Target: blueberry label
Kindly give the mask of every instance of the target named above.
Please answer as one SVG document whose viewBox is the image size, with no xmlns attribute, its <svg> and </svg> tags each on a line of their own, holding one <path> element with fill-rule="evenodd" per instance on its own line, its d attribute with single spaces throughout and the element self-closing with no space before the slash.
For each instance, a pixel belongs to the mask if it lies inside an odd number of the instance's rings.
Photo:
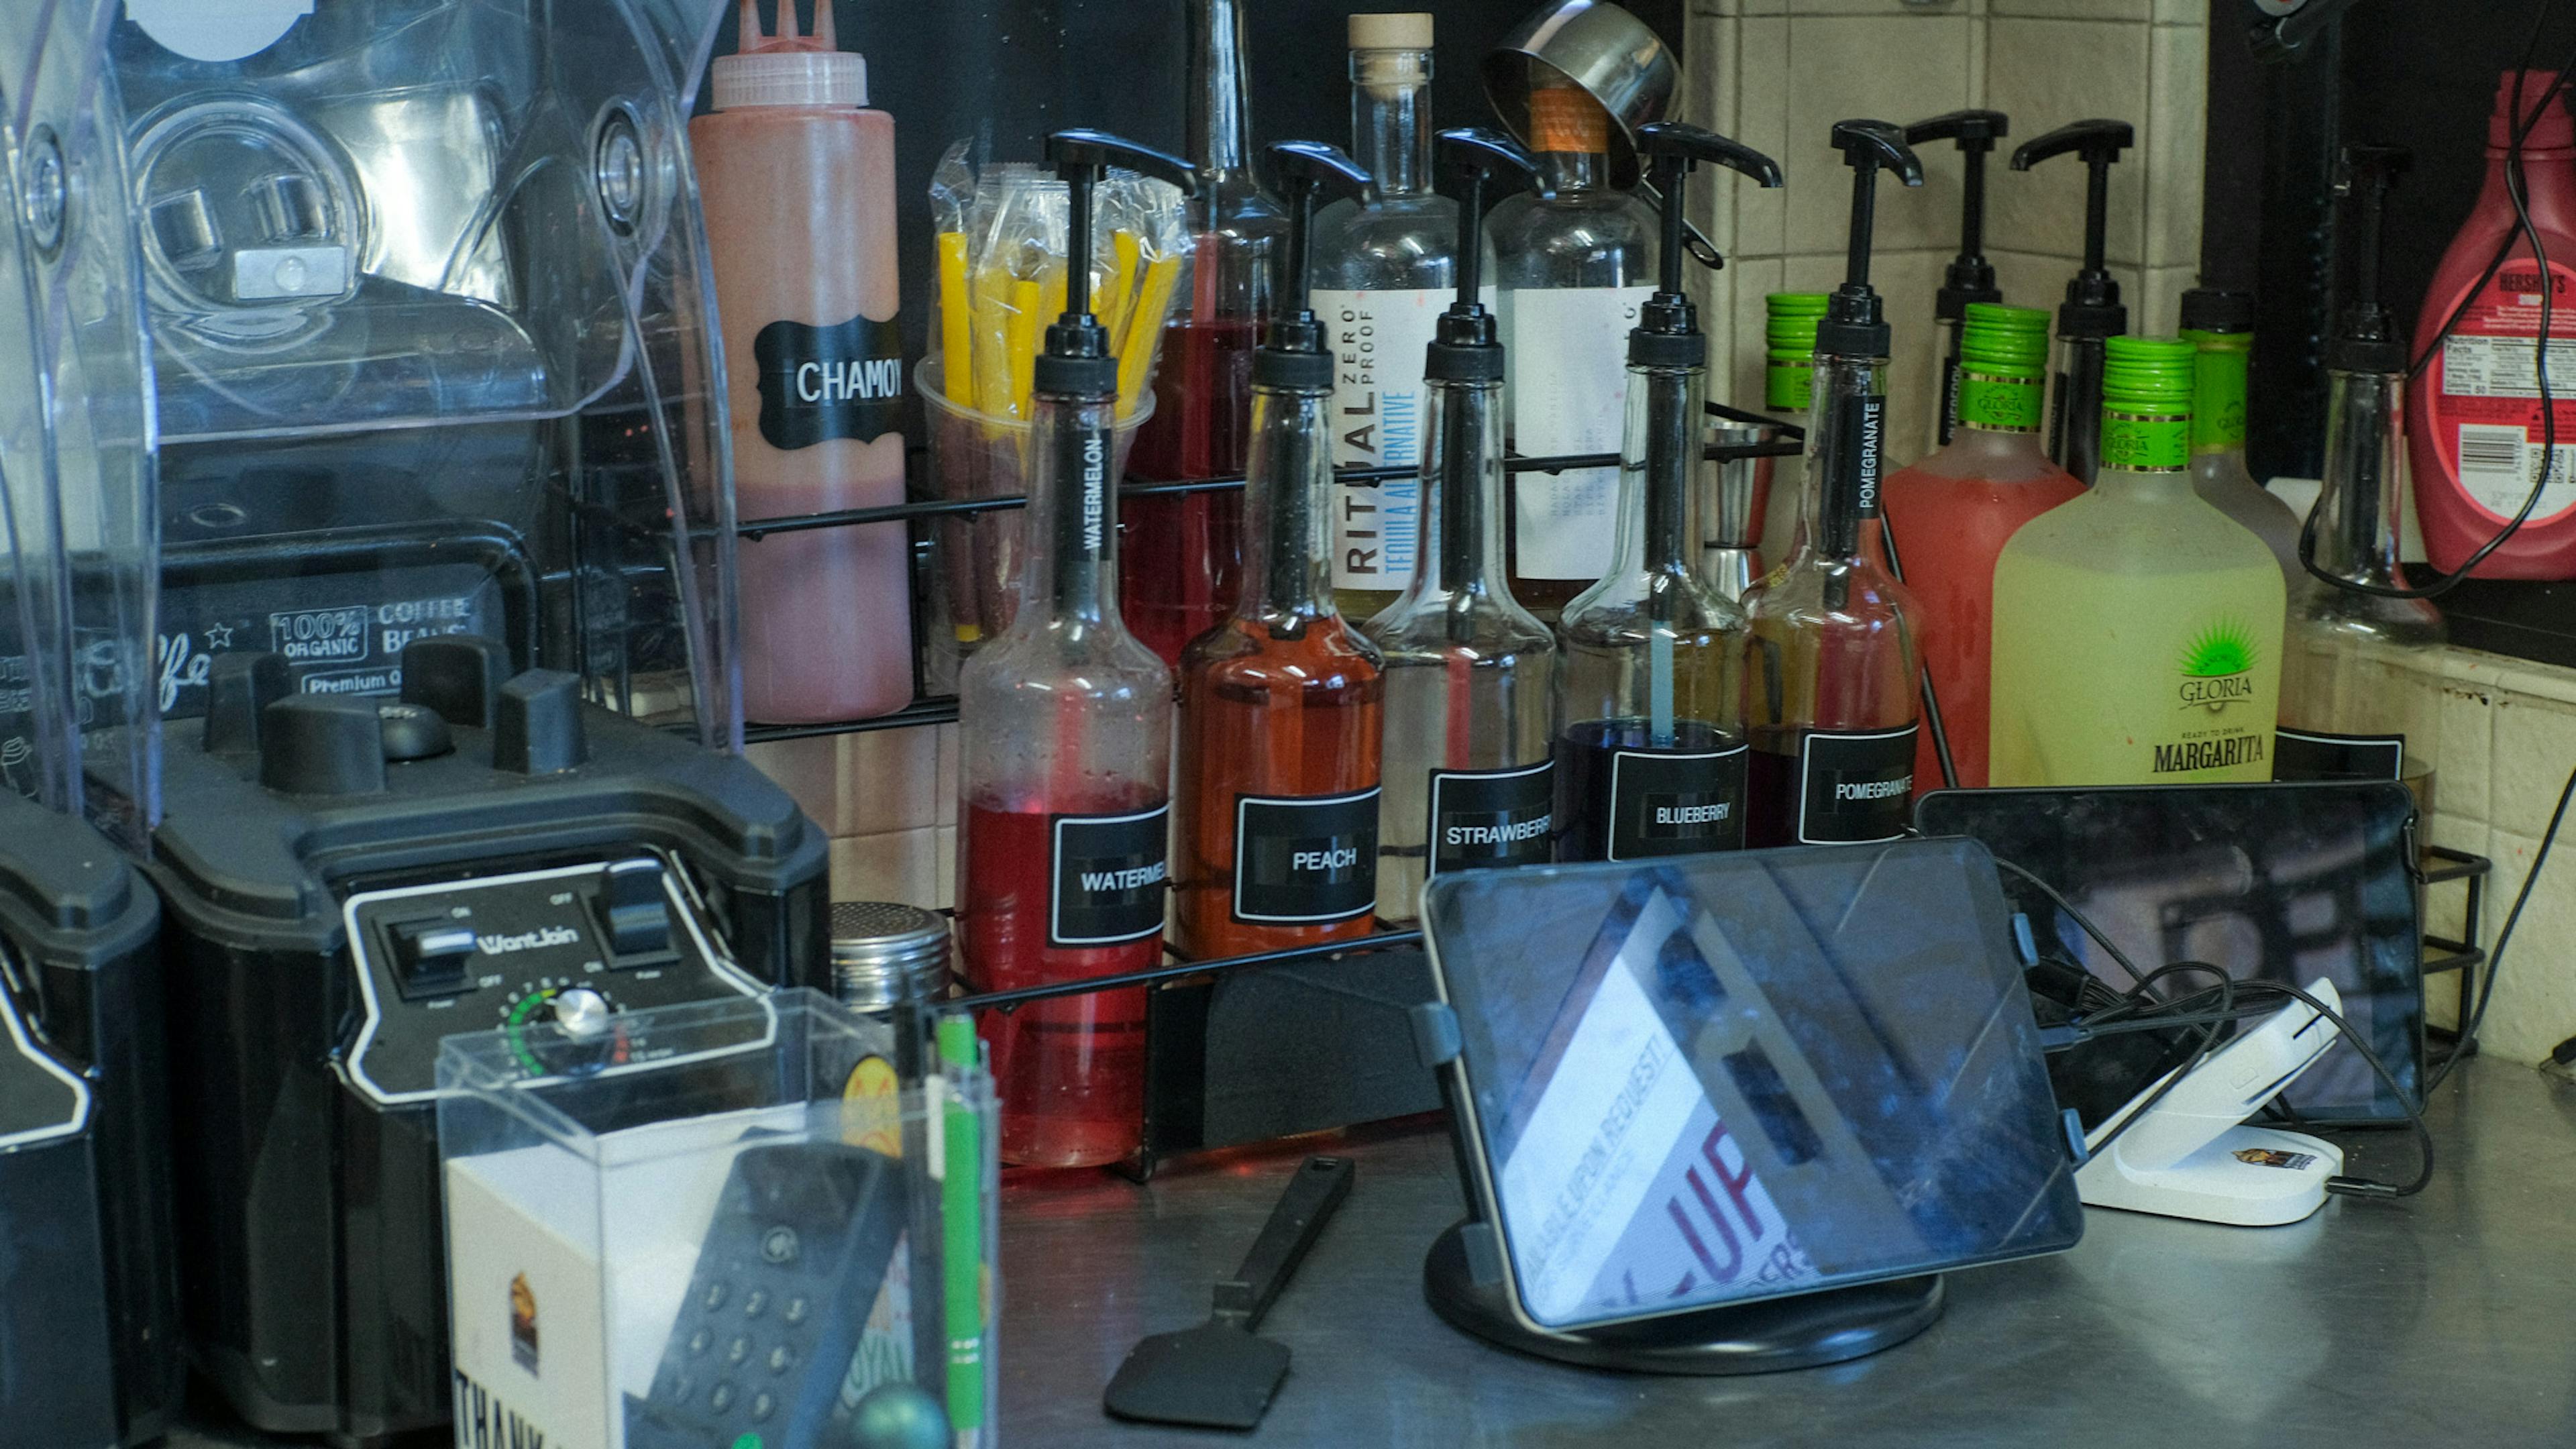
<svg viewBox="0 0 2576 1449">
<path fill-rule="evenodd" d="M 1802 741 L 1799 840 L 1810 844 L 1867 843 L 1898 839 L 1903 833 L 1910 811 L 1918 727 L 1910 725 L 1898 730 L 1859 732 L 1811 732 Z"/>
<path fill-rule="evenodd" d="M 2366 736 L 2319 733 L 2282 728 L 2277 731 L 2273 778 L 2278 781 L 2392 781 L 2400 779 L 2404 753 L 2403 735 Z"/>
<path fill-rule="evenodd" d="M 1742 848 L 1744 842 L 1749 748 L 1742 745 L 1712 752 L 1618 751 L 1611 765 L 1611 823 L 1607 857 L 1613 861 Z"/>
<path fill-rule="evenodd" d="M 1157 935 L 1163 928 L 1165 890 L 1168 878 L 1167 837 L 1169 806 L 1119 815 L 1058 815 L 1051 818 L 1054 864 L 1049 935 L 1052 946 L 1080 948 L 1119 944 Z"/>
<path fill-rule="evenodd" d="M 1483 771 L 1433 770 L 1430 788 L 1430 871 L 1545 864 L 1552 855 L 1550 836 L 1553 825 L 1553 761 L 1524 767 Z"/>
<path fill-rule="evenodd" d="M 829 328 L 783 321 L 766 325 L 755 337 L 753 357 L 760 397 L 759 428 L 764 440 L 781 451 L 801 450 L 835 438 L 867 443 L 900 428 L 904 384 L 901 331 L 896 322 L 857 318 Z"/>
<path fill-rule="evenodd" d="M 1369 913 L 1375 907 L 1380 789 L 1316 797 L 1238 797 L 1233 914 L 1236 921 L 1265 924 L 1312 924 L 1342 921 Z"/>
</svg>

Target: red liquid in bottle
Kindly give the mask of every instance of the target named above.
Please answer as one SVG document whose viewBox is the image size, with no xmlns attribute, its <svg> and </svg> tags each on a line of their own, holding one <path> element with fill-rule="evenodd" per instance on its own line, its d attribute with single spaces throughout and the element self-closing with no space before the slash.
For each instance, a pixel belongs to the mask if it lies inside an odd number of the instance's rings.
<svg viewBox="0 0 2576 1449">
<path fill-rule="evenodd" d="M 1232 618 L 1223 632 L 1201 641 L 1185 671 L 1180 768 L 1188 786 L 1177 821 L 1175 938 L 1180 948 L 1194 959 L 1261 952 L 1368 935 L 1374 920 L 1366 911 L 1342 921 L 1296 925 L 1240 921 L 1233 914 L 1237 840 L 1237 803 L 1239 796 L 1327 796 L 1369 789 L 1379 785 L 1383 680 L 1378 668 L 1339 618 L 1311 622 L 1298 637 L 1287 637 L 1256 621 Z"/>
<path fill-rule="evenodd" d="M 1188 644 L 1230 616 L 1239 595 L 1242 494 L 1230 490 L 1121 501 L 1124 524 L 1121 611 L 1130 630 L 1167 662 L 1176 665 Z M 1138 480 L 1181 481 L 1239 475 L 1246 465 L 1255 327 L 1248 319 L 1180 322 L 1166 328 L 1156 382 L 1156 411 L 1138 434 L 1128 471 Z"/>
<path fill-rule="evenodd" d="M 983 1024 L 1001 1108 L 1000 1156 L 1010 1164 L 1059 1167 L 1104 1165 L 1130 1158 L 1141 1146 L 1145 1063 L 1146 991 L 1132 988 L 1029 1003 L 1009 1012 L 989 1013 Z M 958 905 L 966 977 L 977 991 L 1001 991 L 1144 971 L 1161 964 L 1160 937 L 1090 950 L 1048 945 L 1053 863 L 1050 823 L 1055 813 L 1107 814 L 1152 807 L 1153 800 L 1104 801 L 1019 811 L 971 801 L 967 810 L 965 877 L 976 889 Z"/>
<path fill-rule="evenodd" d="M 1938 473 L 1920 464 L 1897 472 L 1882 484 L 1883 507 L 1895 533 L 1907 590 L 1918 604 L 1915 639 L 1934 686 L 1960 788 L 1985 788 L 1988 782 L 1992 605 L 1995 564 L 2006 543 L 2023 524 L 2084 491 L 2077 479 L 2041 457 L 2033 477 L 2004 479 Z M 1943 781 L 1931 732 L 1927 727 L 1918 743 L 1915 781 L 1918 794 L 1942 787 Z"/>
</svg>

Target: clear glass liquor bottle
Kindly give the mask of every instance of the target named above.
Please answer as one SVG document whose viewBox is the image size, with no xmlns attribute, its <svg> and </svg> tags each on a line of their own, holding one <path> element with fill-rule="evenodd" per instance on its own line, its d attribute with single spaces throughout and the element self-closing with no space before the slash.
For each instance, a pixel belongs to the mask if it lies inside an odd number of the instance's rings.
<svg viewBox="0 0 2576 1449">
<path fill-rule="evenodd" d="M 1361 197 L 1333 201 L 1315 217 L 1313 304 L 1337 364 L 1331 410 L 1332 462 L 1339 467 L 1419 467 L 1428 407 L 1422 377 L 1424 354 L 1456 286 L 1457 206 L 1433 190 L 1430 179 L 1431 16 L 1424 14 L 1350 16 L 1353 158 L 1374 180 Z M 1417 554 L 1420 504 L 1418 473 L 1399 478 L 1347 484 L 1337 489 L 1329 555 L 1337 606 L 1351 619 L 1366 619 L 1393 602 L 1411 578 Z"/>
<path fill-rule="evenodd" d="M 1268 287 L 1287 220 L 1278 202 L 1261 186 L 1251 165 L 1248 85 L 1240 0 L 1191 0 L 1188 123 L 1196 191 L 1187 211 L 1192 236 L 1155 375 L 1156 410 L 1136 438 L 1129 471 L 1141 479 L 1175 481 L 1233 475 L 1246 467 L 1251 392 L 1250 373 L 1259 320 L 1269 309 Z M 1187 644 L 1230 613 L 1240 588 L 1241 494 L 1219 491 L 1137 500 L 1126 506 L 1130 563 L 1124 583 L 1123 612 L 1140 639 L 1168 662 L 1176 663 Z"/>
<path fill-rule="evenodd" d="M 2386 597 L 2330 584 L 2303 571 L 2291 601 L 2283 656 L 2276 779 L 2401 779 L 2415 794 L 2420 815 L 2432 816 L 2441 706 L 2441 659 L 2448 635 L 2441 612 L 2428 600 Z M 2395 590 L 2407 584 L 2399 567 L 2399 527 L 2408 503 L 2402 376 L 2337 370 L 2330 377 L 2325 489 L 2318 503 L 2315 555 L 2318 568 L 2364 586 Z"/>
<path fill-rule="evenodd" d="M 2296 595 L 2306 574 L 2298 561 L 2299 517 L 2292 508 L 2252 478 L 2246 454 L 2248 384 L 2254 314 L 2251 294 L 2215 289 L 2192 289 L 2182 296 L 2179 336 L 2197 347 L 2191 437 L 2193 486 L 2202 498 L 2260 537 L 2280 561 L 2291 593 Z"/>
<path fill-rule="evenodd" d="M 1537 153 L 1539 186 L 1500 201 L 1489 220 L 1510 400 L 1508 440 L 1513 452 L 1528 456 L 1606 453 L 1620 448 L 1625 422 L 1626 338 L 1655 289 L 1659 266 L 1659 220 L 1653 207 L 1612 179 L 1608 113 L 1584 91 L 1565 85 L 1531 92 L 1531 149 Z M 1607 570 L 1615 529 L 1618 469 L 1600 468 L 1558 474 L 1520 473 L 1510 483 L 1506 566 L 1512 590 L 1540 617 L 1550 619 Z"/>
</svg>

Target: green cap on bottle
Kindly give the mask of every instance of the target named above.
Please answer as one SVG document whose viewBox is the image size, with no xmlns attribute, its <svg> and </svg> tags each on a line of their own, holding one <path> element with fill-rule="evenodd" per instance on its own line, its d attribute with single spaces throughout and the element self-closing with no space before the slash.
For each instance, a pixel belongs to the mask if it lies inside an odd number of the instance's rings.
<svg viewBox="0 0 2576 1449">
<path fill-rule="evenodd" d="M 1812 361 L 1818 328 L 1831 301 L 1826 293 L 1782 293 L 1766 295 L 1767 318 L 1766 335 L 1767 351 L 1766 406 L 1775 411 L 1805 412 L 1812 403 Z"/>
<path fill-rule="evenodd" d="M 2102 467 L 2126 471 L 2170 471 L 2188 467 L 2191 410 L 2198 350 L 2191 342 L 2175 339 L 2124 336 L 2107 339 L 2103 375 Z"/>
<path fill-rule="evenodd" d="M 1957 419 L 1962 425 L 1987 431 L 2034 433 L 2040 429 L 2049 339 L 2049 315 L 2042 310 L 1972 302 L 1965 309 L 1961 338 Z"/>
</svg>

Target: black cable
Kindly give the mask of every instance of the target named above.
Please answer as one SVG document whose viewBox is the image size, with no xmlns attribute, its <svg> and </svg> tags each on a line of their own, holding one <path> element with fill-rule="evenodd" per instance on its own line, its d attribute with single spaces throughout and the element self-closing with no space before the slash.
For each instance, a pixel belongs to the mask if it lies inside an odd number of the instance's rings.
<svg viewBox="0 0 2576 1449">
<path fill-rule="evenodd" d="M 2535 359 L 2538 400 L 2542 416 L 2542 466 L 2519 510 L 2498 532 L 2468 556 L 2459 567 L 2422 586 L 2374 584 L 2328 573 L 2315 562 L 2315 545 L 2322 507 L 2311 507 L 2302 528 L 2297 552 L 2307 574 L 2336 588 L 2373 597 L 2412 600 L 2436 598 L 2450 591 L 2521 530 L 2541 500 L 2556 464 L 2555 400 L 2550 386 L 2548 356 L 2554 301 L 2546 247 L 2529 213 L 2523 153 L 2527 136 L 2549 105 L 2568 87 L 2571 71 L 2576 71 L 2576 53 L 2571 53 L 2534 106 L 2523 108 L 2523 85 L 2539 40 L 2556 0 L 2541 0 L 2515 70 L 2512 103 L 2515 115 L 2506 150 L 2506 188 L 2517 222 L 2477 283 L 2464 296 L 2409 370 L 2410 377 L 2424 368 L 2448 340 L 2462 317 L 2508 258 L 2518 238 L 2529 242 L 2535 266 L 2543 281 Z"/>
<path fill-rule="evenodd" d="M 2246 982 L 2254 992 L 2277 992 L 2307 1004 L 2335 1027 L 2346 1043 L 2356 1051 L 2403 1106 L 2418 1143 L 2420 1160 L 2417 1175 L 2405 1184 L 2393 1185 L 2369 1179 L 2337 1175 L 2328 1180 L 2327 1191 L 2341 1195 L 2392 1198 L 2411 1196 L 2423 1190 L 2431 1180 L 2436 1152 L 2431 1130 L 2415 1100 L 2406 1093 L 2388 1067 L 2338 1011 L 2328 1008 L 2302 988 L 2276 981 Z"/>
<path fill-rule="evenodd" d="M 2534 886 L 2545 867 L 2576 788 L 2576 769 L 2572 769 L 2534 854 L 2531 867 L 2500 930 L 2486 966 L 2486 974 L 2470 1018 L 2463 1024 L 2452 1052 L 2432 1071 L 2426 1086 L 2427 1097 L 2471 1051 L 2485 1015 L 2512 936 Z"/>
<path fill-rule="evenodd" d="M 2012 861 L 1996 857 L 1995 864 L 2026 880 L 2037 888 L 2078 924 L 2092 940 L 2100 944 L 2133 980 L 2143 984 L 2144 977 L 2136 965 L 2109 936 L 2096 927 L 2084 913 L 2078 910 L 2051 884 L 2034 873 Z"/>
<path fill-rule="evenodd" d="M 2171 1072 L 2141 1104 L 2121 1118 L 2099 1141 L 2087 1145 L 2088 1158 L 2101 1156 L 2132 1126 L 2152 1114 L 2169 1094 L 2207 1062 L 2222 1032 L 2231 1022 L 2231 1020 L 2213 1021 L 2205 1025 L 2190 1057 Z M 2233 1011 L 2232 990 L 2236 983 L 2221 971 L 2219 990 L 2226 999 L 2225 1008 Z"/>
</svg>

